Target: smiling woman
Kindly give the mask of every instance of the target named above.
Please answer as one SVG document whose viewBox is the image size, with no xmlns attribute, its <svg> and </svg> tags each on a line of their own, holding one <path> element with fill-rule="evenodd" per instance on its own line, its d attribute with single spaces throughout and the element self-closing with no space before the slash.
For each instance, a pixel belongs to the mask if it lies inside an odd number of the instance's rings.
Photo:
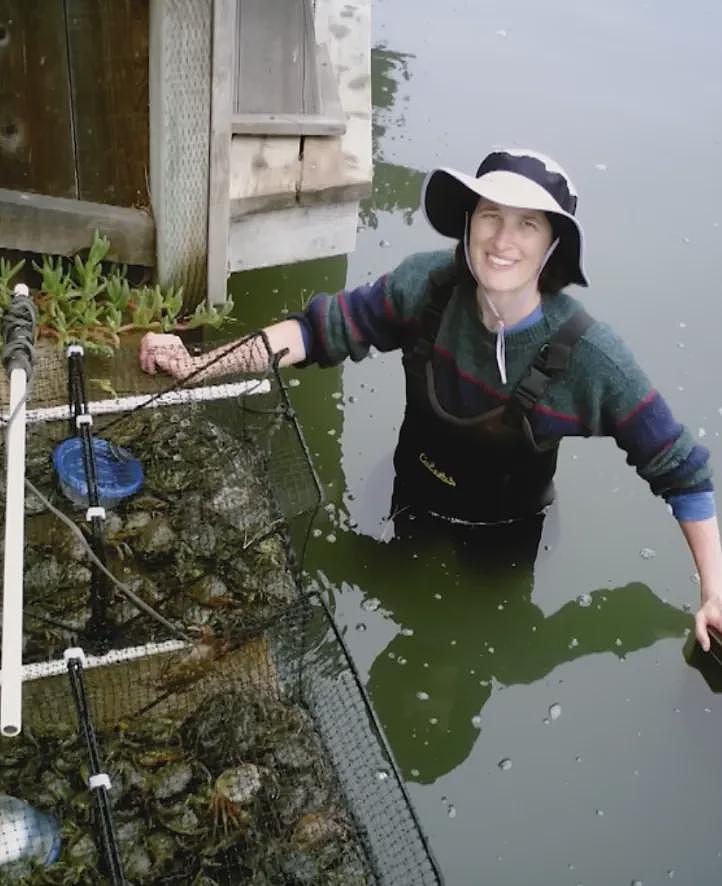
<svg viewBox="0 0 722 886">
<path fill-rule="evenodd" d="M 700 573 L 702 604 L 697 616 L 697 636 L 704 649 L 709 649 L 708 624 L 722 629 L 722 559 L 708 453 L 674 417 L 620 338 L 605 324 L 596 321 L 563 289 L 571 284 L 588 286 L 583 267 L 583 232 L 576 215 L 577 193 L 567 173 L 554 161 L 534 151 L 510 149 L 489 153 L 473 176 L 448 168 L 435 169 L 426 179 L 421 202 L 433 229 L 457 241 L 456 251 L 414 254 L 374 283 L 334 295 L 316 294 L 304 311 L 264 330 L 281 363 L 328 366 L 365 357 L 372 345 L 382 351 L 401 349 L 406 380 L 406 409 L 394 458 L 395 476 L 392 505 L 397 536 L 404 537 L 421 525 L 452 537 L 460 525 L 482 534 L 493 524 L 537 520 L 554 498 L 553 480 L 562 437 L 611 435 L 652 491 L 667 502 L 679 522 Z M 180 378 L 194 372 L 207 376 L 247 365 L 243 344 L 191 359 L 178 337 L 150 335 L 143 340 L 140 363 L 146 371 L 165 370 Z"/>
</svg>

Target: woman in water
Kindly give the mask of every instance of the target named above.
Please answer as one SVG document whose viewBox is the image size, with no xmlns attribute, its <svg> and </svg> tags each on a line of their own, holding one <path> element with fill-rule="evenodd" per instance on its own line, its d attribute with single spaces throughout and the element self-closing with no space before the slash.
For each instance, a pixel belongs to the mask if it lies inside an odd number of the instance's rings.
<svg viewBox="0 0 722 886">
<path fill-rule="evenodd" d="M 372 345 L 382 351 L 401 349 L 406 379 L 406 409 L 395 454 L 394 512 L 398 531 L 461 531 L 470 547 L 497 533 L 500 525 L 531 526 L 538 539 L 540 516 L 552 500 L 559 442 L 564 436 L 612 436 L 650 488 L 668 503 L 688 544 L 700 576 L 701 604 L 696 616 L 696 637 L 706 651 L 710 645 L 708 626 L 722 631 L 722 557 L 708 454 L 675 419 L 621 340 L 607 325 L 592 319 L 575 299 L 562 290 L 570 284 L 588 286 L 583 267 L 583 233 L 576 216 L 577 194 L 566 172 L 550 158 L 532 151 L 509 149 L 489 153 L 473 176 L 451 169 L 436 169 L 426 178 L 422 205 L 433 229 L 457 241 L 456 250 L 414 254 L 376 282 L 334 295 L 317 294 L 304 311 L 264 330 L 271 353 L 279 356 L 281 366 L 295 364 L 328 366 L 365 357 Z M 164 370 L 180 380 L 192 374 L 203 377 L 241 371 L 263 371 L 266 358 L 243 342 L 191 358 L 178 336 L 148 333 L 141 343 L 140 362 L 145 372 Z"/>
</svg>

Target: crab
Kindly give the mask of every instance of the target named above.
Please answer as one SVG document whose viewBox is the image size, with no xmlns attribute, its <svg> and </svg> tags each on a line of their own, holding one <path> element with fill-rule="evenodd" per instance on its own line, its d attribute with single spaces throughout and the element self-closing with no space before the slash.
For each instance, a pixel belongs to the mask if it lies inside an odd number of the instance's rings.
<svg viewBox="0 0 722 886">
<path fill-rule="evenodd" d="M 250 822 L 250 813 L 243 807 L 251 802 L 262 787 L 261 770 L 255 764 L 244 763 L 223 771 L 216 779 L 211 793 L 210 808 L 213 814 L 214 834 L 222 827 L 225 836 L 229 831 L 229 825 L 238 830 Z"/>
</svg>

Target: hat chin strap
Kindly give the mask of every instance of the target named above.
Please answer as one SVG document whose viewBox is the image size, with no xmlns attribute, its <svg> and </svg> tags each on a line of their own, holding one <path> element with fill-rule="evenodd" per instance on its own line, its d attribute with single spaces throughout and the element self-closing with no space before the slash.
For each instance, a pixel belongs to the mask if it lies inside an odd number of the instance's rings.
<svg viewBox="0 0 722 886">
<path fill-rule="evenodd" d="M 475 273 L 470 259 L 469 244 L 470 223 L 468 211 L 465 215 L 464 249 L 467 266 L 484 300 L 496 319 L 496 361 L 502 383 L 507 385 L 506 358 L 505 325 L 504 321 L 483 285 L 478 279 Z M 551 244 L 544 255 L 535 276 L 520 294 L 520 297 L 528 295 L 532 288 L 536 286 L 540 275 L 559 242 L 557 237 Z"/>
</svg>

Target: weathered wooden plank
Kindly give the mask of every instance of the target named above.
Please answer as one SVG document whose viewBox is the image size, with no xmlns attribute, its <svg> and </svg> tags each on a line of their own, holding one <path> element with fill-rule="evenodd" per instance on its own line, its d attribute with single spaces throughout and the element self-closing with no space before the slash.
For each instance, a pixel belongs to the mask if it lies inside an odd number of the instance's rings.
<svg viewBox="0 0 722 886">
<path fill-rule="evenodd" d="M 300 204 L 309 204 L 320 201 L 333 202 L 360 198 L 370 192 L 372 176 L 370 44 L 370 22 L 371 0 L 353 0 L 343 3 L 338 0 L 316 0 L 316 34 L 318 41 L 326 44 L 337 79 L 340 98 L 346 116 L 347 130 L 341 138 L 328 139 L 309 137 L 304 140 L 302 170 L 299 197 Z"/>
<path fill-rule="evenodd" d="M 270 213 L 247 215 L 231 221 L 230 238 L 230 268 L 232 272 L 290 263 L 352 252 L 355 247 L 358 210 L 358 202 L 338 203 L 304 207 L 297 206 Z"/>
<path fill-rule="evenodd" d="M 296 136 L 307 135 L 340 135 L 345 131 L 346 125 L 343 119 L 332 116 L 300 114 L 296 115 L 256 114 L 234 114 L 231 121 L 232 134 L 242 135 Z"/>
<path fill-rule="evenodd" d="M 77 196 L 75 173 L 63 0 L 46 0 L 41 4 L 18 0 L 0 0 L 0 187 L 67 197 Z"/>
<path fill-rule="evenodd" d="M 319 93 L 316 74 L 313 14 L 308 0 L 237 0 L 237 56 L 235 72 L 234 112 L 239 113 L 320 114 Z"/>
<path fill-rule="evenodd" d="M 231 143 L 230 213 L 232 219 L 247 214 L 283 208 L 295 205 L 297 188 L 300 175 L 300 140 L 296 137 L 261 137 L 233 136 Z"/>
<path fill-rule="evenodd" d="M 25 251 L 69 255 L 87 248 L 91 243 L 96 230 L 110 238 L 111 244 L 109 258 L 115 261 L 153 267 L 155 259 L 153 218 L 147 213 L 140 210 L 4 189 L 0 189 L 0 247 Z"/>
<path fill-rule="evenodd" d="M 232 70 L 234 51 L 234 34 L 230 24 L 234 18 L 236 0 L 213 0 L 211 84 L 210 153 L 209 171 L 208 220 L 207 297 L 210 303 L 225 303 L 227 294 L 230 193 L 231 112 L 233 94 Z"/>
<path fill-rule="evenodd" d="M 66 0 L 68 42 L 78 175 L 78 196 L 83 200 L 125 206 L 145 207 L 149 205 L 147 174 L 149 164 L 148 71 L 148 0 Z"/>
</svg>

